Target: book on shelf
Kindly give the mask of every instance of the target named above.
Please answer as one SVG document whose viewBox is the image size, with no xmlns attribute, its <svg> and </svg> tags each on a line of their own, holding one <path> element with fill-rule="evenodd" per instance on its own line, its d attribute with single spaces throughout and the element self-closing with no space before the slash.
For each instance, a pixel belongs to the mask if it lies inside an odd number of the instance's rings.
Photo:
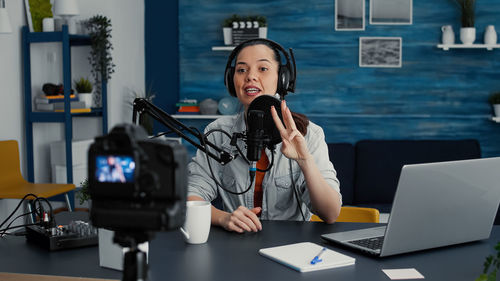
<svg viewBox="0 0 500 281">
<path fill-rule="evenodd" d="M 202 114 L 198 111 L 199 112 L 180 112 L 178 111 L 174 114 L 179 115 L 200 115 Z"/>
<path fill-rule="evenodd" d="M 63 102 L 64 100 L 64 95 L 57 95 L 49 96 L 41 94 L 35 97 L 35 103 L 46 103 L 44 104 L 59 102 Z M 76 101 L 79 99 L 75 96 L 77 95 L 72 94 L 71 96 L 70 94 L 70 101 Z"/>
<path fill-rule="evenodd" d="M 181 112 L 200 112 L 200 110 L 199 106 L 182 106 L 180 107 L 179 107 L 178 111 Z"/>
<path fill-rule="evenodd" d="M 76 109 L 71 109 L 70 112 L 73 113 L 87 113 L 91 112 L 91 108 L 74 108 Z M 56 109 L 55 112 L 64 112 L 64 109 Z"/>
<path fill-rule="evenodd" d="M 35 103 L 35 109 L 39 111 L 46 111 L 63 110 L 64 108 L 64 102 L 58 102 L 54 103 Z M 81 101 L 71 101 L 71 109 L 78 109 L 85 108 L 85 102 Z"/>
</svg>

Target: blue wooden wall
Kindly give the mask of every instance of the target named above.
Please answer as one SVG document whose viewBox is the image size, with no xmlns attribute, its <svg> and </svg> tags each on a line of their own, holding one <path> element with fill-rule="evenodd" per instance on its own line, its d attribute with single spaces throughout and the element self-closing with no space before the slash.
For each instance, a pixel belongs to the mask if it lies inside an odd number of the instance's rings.
<svg viewBox="0 0 500 281">
<path fill-rule="evenodd" d="M 452 24 L 458 41 L 459 25 L 459 13 L 451 0 L 415 0 L 413 4 L 413 24 L 400 26 L 390 25 L 368 25 L 369 0 L 366 4 L 366 31 L 335 32 L 334 27 L 334 0 L 316 0 L 312 1 L 282 0 L 269 1 L 265 0 L 244 1 L 236 0 L 179 0 L 179 98 L 195 98 L 202 100 L 209 97 L 219 99 L 228 95 L 223 84 L 223 74 L 228 52 L 211 51 L 211 47 L 223 45 L 221 24 L 224 19 L 234 13 L 242 15 L 265 15 L 268 21 L 268 38 L 279 42 L 286 48 L 293 47 L 297 63 L 298 77 L 296 93 L 286 96 L 291 109 L 305 114 L 314 122 L 323 127 L 328 142 L 355 142 L 362 139 L 453 139 L 474 138 L 480 141 L 484 156 L 500 156 L 500 124 L 490 121 L 491 109 L 487 102 L 487 97 L 491 92 L 500 90 L 500 49 L 489 51 L 482 49 L 458 49 L 443 51 L 435 46 L 440 42 L 442 25 Z M 390 36 L 402 37 L 402 68 L 359 68 L 358 63 L 359 36 Z M 477 2 L 476 25 L 478 42 L 482 43 L 482 38 L 486 25 L 494 24 L 500 32 L 500 0 L 483 0 Z"/>
</svg>

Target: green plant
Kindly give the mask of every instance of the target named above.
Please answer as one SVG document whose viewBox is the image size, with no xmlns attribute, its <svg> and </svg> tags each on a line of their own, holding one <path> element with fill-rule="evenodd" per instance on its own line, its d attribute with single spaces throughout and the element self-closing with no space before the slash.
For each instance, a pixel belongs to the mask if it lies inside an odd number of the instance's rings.
<svg viewBox="0 0 500 281">
<path fill-rule="evenodd" d="M 223 22 L 223 27 L 232 27 L 232 23 L 236 21 L 237 22 L 241 21 L 242 19 L 241 17 L 235 14 L 234 14 L 230 17 L 226 18 Z"/>
<path fill-rule="evenodd" d="M 490 255 L 487 257 L 484 263 L 484 267 L 483 272 L 479 277 L 474 280 L 477 281 L 496 281 L 496 278 L 497 272 L 500 267 L 500 242 L 494 247 L 496 251 L 497 251 L 496 256 Z M 492 271 L 488 273 L 488 272 L 491 266 Z"/>
<path fill-rule="evenodd" d="M 29 0 L 29 9 L 31 16 L 33 26 L 33 30 L 36 32 L 42 32 L 42 22 L 44 18 L 49 18 L 53 17 L 52 10 L 52 6 L 50 2 L 50 0 Z"/>
<path fill-rule="evenodd" d="M 93 89 L 92 83 L 86 78 L 83 78 L 83 77 L 78 80 L 76 80 L 74 81 L 75 85 L 75 87 L 78 93 L 91 93 Z"/>
<path fill-rule="evenodd" d="M 86 178 L 80 183 L 81 189 L 75 194 L 80 204 L 81 205 L 86 201 L 90 199 L 89 183 L 87 178 Z"/>
<path fill-rule="evenodd" d="M 475 21 L 475 0 L 453 0 L 458 6 L 461 12 L 461 26 L 464 27 L 474 27 Z"/>
<path fill-rule="evenodd" d="M 105 16 L 97 15 L 83 22 L 88 30 L 91 42 L 91 49 L 89 57 L 89 61 L 91 65 L 91 71 L 94 78 L 96 88 L 96 92 L 99 96 L 101 93 L 101 81 L 107 82 L 111 77 L 111 75 L 114 71 L 115 64 L 113 64 L 111 52 L 114 49 L 110 40 L 112 28 L 111 21 Z"/>
<path fill-rule="evenodd" d="M 257 16 L 256 19 L 258 21 L 259 25 L 259 27 L 267 27 L 267 21 L 266 17 L 262 16 Z"/>
<path fill-rule="evenodd" d="M 490 95 L 488 100 L 490 104 L 500 104 L 500 92 L 496 92 Z"/>
</svg>

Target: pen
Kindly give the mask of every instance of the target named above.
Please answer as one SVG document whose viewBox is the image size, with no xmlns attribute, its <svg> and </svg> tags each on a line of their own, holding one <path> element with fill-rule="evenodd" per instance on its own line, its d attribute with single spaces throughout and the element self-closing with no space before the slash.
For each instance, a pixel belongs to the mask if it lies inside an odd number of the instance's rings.
<svg viewBox="0 0 500 281">
<path fill-rule="evenodd" d="M 321 257 L 322 255 L 327 249 L 326 247 L 323 247 L 321 251 L 310 261 L 310 264 L 314 265 L 315 264 L 322 261 Z"/>
</svg>

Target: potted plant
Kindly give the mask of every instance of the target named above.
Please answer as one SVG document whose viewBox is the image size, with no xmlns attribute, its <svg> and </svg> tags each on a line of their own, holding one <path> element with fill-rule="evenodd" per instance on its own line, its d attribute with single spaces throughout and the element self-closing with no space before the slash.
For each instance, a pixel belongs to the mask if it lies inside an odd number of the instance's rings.
<svg viewBox="0 0 500 281">
<path fill-rule="evenodd" d="M 223 23 L 223 28 L 224 44 L 227 45 L 232 45 L 233 41 L 232 40 L 232 34 L 233 22 L 237 22 L 241 20 L 241 17 L 235 14 L 232 15 L 232 16 L 225 19 Z"/>
<path fill-rule="evenodd" d="M 78 80 L 74 80 L 75 86 L 76 91 L 77 89 L 79 101 L 83 101 L 85 103 L 85 107 L 87 108 L 91 108 L 92 102 L 92 93 L 93 87 L 91 82 L 86 78 L 83 78 L 83 77 Z"/>
<path fill-rule="evenodd" d="M 267 38 L 267 22 L 266 17 L 262 16 L 257 16 L 256 19 L 259 25 L 259 38 Z"/>
<path fill-rule="evenodd" d="M 106 82 L 111 78 L 111 74 L 114 73 L 114 66 L 112 59 L 111 51 L 113 48 L 111 41 L 110 42 L 112 28 L 111 21 L 105 16 L 97 15 L 83 22 L 89 33 L 91 44 L 91 50 L 89 58 L 91 66 L 91 71 L 94 78 L 96 89 L 94 97 L 96 106 L 100 106 L 101 102 L 101 82 Z"/>
<path fill-rule="evenodd" d="M 498 269 L 500 269 L 500 242 L 494 247 L 496 251 L 496 256 L 492 255 L 489 255 L 486 259 L 484 263 L 484 267 L 483 272 L 479 277 L 474 280 L 477 281 L 493 281 L 497 280 L 496 276 L 497 276 Z M 488 273 L 490 269 L 491 267 L 491 271 Z"/>
<path fill-rule="evenodd" d="M 474 26 L 475 22 L 475 0 L 453 0 L 458 6 L 461 12 L 461 21 L 460 38 L 463 44 L 470 45 L 475 41 L 476 34 L 476 30 Z"/>
<path fill-rule="evenodd" d="M 500 117 L 500 92 L 495 92 L 489 96 L 489 102 L 492 106 L 494 111 L 494 113 L 496 117 Z"/>
</svg>

